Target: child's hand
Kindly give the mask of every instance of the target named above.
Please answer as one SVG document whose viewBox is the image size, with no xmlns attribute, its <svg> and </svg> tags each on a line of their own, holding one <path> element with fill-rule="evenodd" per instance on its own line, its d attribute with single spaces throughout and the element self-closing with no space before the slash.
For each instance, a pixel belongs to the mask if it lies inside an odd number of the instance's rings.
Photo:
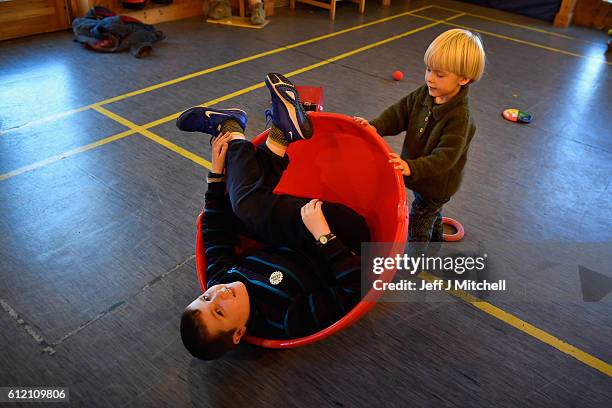
<svg viewBox="0 0 612 408">
<path fill-rule="evenodd" d="M 224 170 L 227 153 L 228 146 L 228 142 L 232 139 L 231 133 L 227 132 L 214 138 L 212 142 L 212 151 L 211 170 L 213 173 L 222 174 Z"/>
<path fill-rule="evenodd" d="M 395 170 L 400 170 L 404 176 L 410 176 L 411 172 L 410 168 L 407 162 L 402 159 L 401 158 L 398 154 L 392 152 L 388 154 L 390 155 L 389 163 L 393 163 L 392 164 Z"/>
<path fill-rule="evenodd" d="M 316 239 L 331 232 L 322 210 L 323 201 L 317 199 L 313 199 L 301 208 L 301 216 L 305 226 L 313 236 Z"/>
<path fill-rule="evenodd" d="M 355 116 L 354 118 L 353 116 L 353 121 L 354 121 L 361 126 L 363 126 L 368 128 L 371 130 L 372 130 L 377 133 L 377 129 L 373 126 L 365 119 L 364 118 Z"/>
<path fill-rule="evenodd" d="M 353 120 L 356 122 L 360 125 L 364 126 L 368 126 L 369 124 L 369 122 L 365 119 L 361 117 L 355 116 L 354 115 Z"/>
</svg>

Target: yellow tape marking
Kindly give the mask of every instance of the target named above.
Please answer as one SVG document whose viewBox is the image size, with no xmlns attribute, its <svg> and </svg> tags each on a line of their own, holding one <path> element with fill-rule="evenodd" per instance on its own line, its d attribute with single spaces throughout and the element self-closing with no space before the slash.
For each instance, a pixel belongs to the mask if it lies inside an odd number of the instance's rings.
<svg viewBox="0 0 612 408">
<path fill-rule="evenodd" d="M 205 167 L 210 168 L 211 164 L 206 160 L 188 151 L 153 133 L 146 131 L 149 129 L 175 119 L 179 116 L 181 112 L 175 113 L 140 126 L 124 118 L 109 111 L 95 103 L 91 108 L 127 127 L 134 132 L 139 133 L 151 139 Z M 337 61 L 378 46 L 407 36 L 434 26 L 441 24 L 445 20 L 440 20 L 432 23 L 377 42 L 319 62 L 286 74 L 285 76 L 289 77 L 300 74 Z M 203 103 L 197 106 L 212 106 L 220 102 L 228 100 L 260 88 L 264 86 L 264 82 L 258 83 Z M 42 166 L 46 163 L 40 162 L 41 164 L 30 169 L 25 167 L 19 173 L 11 172 L 0 176 L 0 181 Z M 459 17 L 459 15 L 450 18 Z"/>
<path fill-rule="evenodd" d="M 43 167 L 69 157 L 95 148 L 126 137 L 134 134 L 135 130 L 126 130 L 126 131 L 116 134 L 81 147 L 76 148 L 34 163 L 0 175 L 0 181 L 2 181 L 21 174 L 27 172 Z"/>
<path fill-rule="evenodd" d="M 33 121 L 14 129 L 0 130 L 0 136 L 9 133 L 18 129 L 44 123 L 79 112 L 108 104 L 175 84 L 230 67 L 302 46 L 368 27 L 410 15 L 417 12 L 433 7 L 430 5 L 406 12 L 383 18 L 374 21 L 316 37 L 306 40 L 260 53 L 186 75 L 154 85 L 134 91 L 103 100 L 99 102 L 53 115 Z"/>
<path fill-rule="evenodd" d="M 449 293 L 467 303 L 521 331 L 547 344 L 612 378 L 612 365 L 589 354 L 528 323 L 513 315 L 464 291 L 458 290 L 448 290 Z M 418 276 L 429 283 L 439 279 L 426 272 L 421 272 Z"/>
<path fill-rule="evenodd" d="M 602 58 L 597 58 L 579 54 L 547 46 L 532 42 L 511 37 L 500 34 L 494 33 L 468 26 L 447 22 L 459 16 L 455 16 L 448 19 L 441 24 L 443 24 L 477 32 L 499 38 L 514 42 L 563 54 L 575 57 L 589 59 L 597 62 L 604 63 L 608 65 L 612 65 L 612 62 L 609 62 Z M 429 17 L 415 15 L 414 17 L 430 21 L 439 21 Z"/>
<path fill-rule="evenodd" d="M 563 34 L 545 30 L 530 26 L 522 24 L 514 23 L 506 20 L 498 19 L 490 17 L 467 12 L 461 12 L 464 14 L 473 17 L 494 22 L 502 24 L 516 27 L 528 30 L 562 38 L 567 39 L 574 40 L 578 40 L 574 37 Z M 433 8 L 436 8 L 457 13 L 462 11 L 440 6 L 434 5 Z"/>
<path fill-rule="evenodd" d="M 209 169 L 211 168 L 211 163 L 203 158 L 171 142 L 170 141 L 155 134 L 141 126 L 139 126 L 128 120 L 102 107 L 98 106 L 93 108 L 95 110 L 113 120 L 144 136 L 190 160 L 200 165 Z"/>
</svg>

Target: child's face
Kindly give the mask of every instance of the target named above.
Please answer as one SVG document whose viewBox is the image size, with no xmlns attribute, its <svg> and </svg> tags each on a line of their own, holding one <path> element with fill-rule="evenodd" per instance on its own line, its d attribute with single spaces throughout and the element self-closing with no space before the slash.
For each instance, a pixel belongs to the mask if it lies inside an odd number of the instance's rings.
<svg viewBox="0 0 612 408">
<path fill-rule="evenodd" d="M 470 80 L 468 78 L 462 77 L 447 71 L 434 69 L 428 66 L 425 72 L 425 80 L 428 87 L 429 93 L 433 98 L 434 96 L 435 103 L 441 104 L 446 102 L 456 95 L 460 90 L 460 86 L 467 84 Z"/>
<path fill-rule="evenodd" d="M 212 286 L 203 294 L 194 300 L 187 308 L 200 310 L 200 316 L 207 328 L 208 332 L 212 335 L 226 331 L 240 329 L 247 324 L 250 311 L 249 296 L 246 287 L 242 282 L 237 281 L 227 284 L 221 284 Z"/>
</svg>

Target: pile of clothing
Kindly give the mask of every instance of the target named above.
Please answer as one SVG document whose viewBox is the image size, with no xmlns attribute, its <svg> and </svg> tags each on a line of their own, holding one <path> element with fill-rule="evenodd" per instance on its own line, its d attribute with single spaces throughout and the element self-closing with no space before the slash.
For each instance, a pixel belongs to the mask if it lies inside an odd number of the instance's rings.
<svg viewBox="0 0 612 408">
<path fill-rule="evenodd" d="M 152 44 L 165 38 L 164 34 L 151 25 L 145 24 L 134 18 L 122 15 L 116 15 L 112 10 L 99 6 L 94 6 L 85 17 L 77 18 L 72 22 L 72 26 L 76 41 L 95 51 L 102 52 L 119 52 L 129 49 L 132 54 L 138 58 L 144 57 L 152 52 Z"/>
</svg>

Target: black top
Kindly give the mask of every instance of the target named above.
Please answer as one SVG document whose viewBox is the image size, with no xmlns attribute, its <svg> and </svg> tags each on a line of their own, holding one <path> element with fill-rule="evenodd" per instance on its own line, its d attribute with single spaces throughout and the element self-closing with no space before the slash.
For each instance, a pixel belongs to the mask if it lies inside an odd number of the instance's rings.
<svg viewBox="0 0 612 408">
<path fill-rule="evenodd" d="M 411 175 L 403 178 L 406 186 L 428 198 L 440 199 L 449 198 L 457 192 L 461 183 L 469 145 L 475 133 L 476 128 L 470 113 L 468 96 L 469 85 L 462 86 L 460 92 L 448 102 L 436 105 L 425 84 L 387 109 L 377 118 L 370 122 L 381 136 L 391 136 L 406 131 L 401 156 L 408 164 L 411 170 Z"/>
<path fill-rule="evenodd" d="M 224 178 L 209 176 L 209 185 L 205 197 L 205 210 L 201 228 L 206 251 L 207 267 L 206 273 L 207 287 L 221 283 L 240 281 L 245 284 L 250 297 L 251 313 L 247 327 L 247 334 L 267 338 L 295 338 L 311 334 L 333 324 L 353 308 L 361 300 L 360 281 L 360 257 L 351 252 L 337 237 L 321 248 L 314 249 L 319 253 L 314 253 L 283 247 L 268 247 L 250 252 L 241 257 L 237 256 L 234 247 L 238 240 L 238 234 L 234 227 L 234 217 L 229 200 L 226 196 Z"/>
</svg>

